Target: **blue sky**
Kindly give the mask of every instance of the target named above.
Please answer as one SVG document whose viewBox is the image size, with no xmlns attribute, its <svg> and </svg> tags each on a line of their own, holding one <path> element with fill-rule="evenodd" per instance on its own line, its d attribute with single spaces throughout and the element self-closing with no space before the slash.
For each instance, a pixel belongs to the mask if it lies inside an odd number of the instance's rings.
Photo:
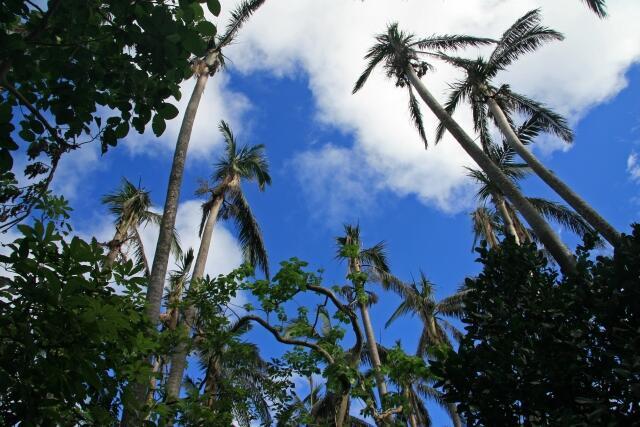
<svg viewBox="0 0 640 427">
<path fill-rule="evenodd" d="M 547 47 L 516 65 L 503 79 L 529 95 L 543 100 L 567 115 L 575 125 L 576 141 L 572 147 L 562 149 L 556 141 L 544 140 L 536 150 L 548 165 L 620 230 L 628 230 L 640 211 L 640 133 L 640 66 L 633 65 L 640 57 L 640 31 L 632 18 L 640 15 L 640 7 L 635 0 L 610 0 L 611 17 L 604 24 L 586 11 L 580 1 L 525 0 L 484 2 L 480 0 L 457 2 L 426 1 L 384 2 L 331 1 L 327 3 L 285 0 L 265 5 L 241 33 L 237 44 L 228 49 L 232 67 L 210 81 L 196 124 L 182 191 L 183 207 L 177 223 L 186 244 L 197 245 L 198 207 L 194 194 L 198 179 L 207 177 L 222 145 L 216 127 L 221 118 L 230 121 L 241 144 L 265 144 L 274 182 L 263 194 L 249 184 L 244 189 L 262 228 L 274 272 L 278 262 L 294 256 L 309 261 L 313 268 L 324 268 L 327 285 L 344 282 L 345 266 L 336 261 L 334 238 L 342 232 L 342 223 L 359 223 L 366 246 L 386 240 L 392 271 L 408 281 L 422 269 L 437 286 L 438 296 L 450 295 L 467 276 L 477 273 L 469 213 L 473 203 L 474 188 L 465 177 L 462 166 L 470 163 L 449 138 L 425 151 L 408 118 L 405 94 L 380 74 L 359 95 L 350 96 L 350 89 L 363 65 L 362 58 L 375 33 L 383 30 L 385 23 L 394 20 L 419 34 L 463 32 L 496 37 L 515 19 L 534 7 L 542 6 L 546 24 L 566 33 L 568 41 Z M 160 140 L 149 134 L 133 135 L 102 157 L 90 147 L 64 162 L 54 187 L 72 201 L 74 225 L 80 233 L 106 241 L 113 233 L 111 221 L 98 199 L 116 188 L 122 176 L 149 189 L 156 207 L 163 203 L 179 116 Z M 377 333 L 386 345 L 398 339 L 414 350 L 420 326 L 417 320 L 405 319 L 386 331 L 382 326 L 399 301 L 387 293 L 373 310 Z M 232 226 L 217 229 L 207 272 L 211 274 L 228 271 L 241 261 Z M 426 78 L 442 101 L 446 83 L 457 75 L 441 66 L 435 75 Z M 530 178 L 523 185 L 526 194 L 556 198 L 538 180 Z M 265 355 L 277 355 L 283 350 L 268 337 L 254 333 Z M 447 425 L 447 418 L 434 408 L 435 426 Z M 567 231 L 557 229 L 570 245 L 577 241 Z M 145 239 L 153 244 L 155 230 L 145 230 Z M 468 114 L 462 113 L 459 120 L 469 129 Z M 192 82 L 187 82 L 183 99 L 188 97 Z M 436 124 L 429 113 L 425 119 Z"/>
</svg>

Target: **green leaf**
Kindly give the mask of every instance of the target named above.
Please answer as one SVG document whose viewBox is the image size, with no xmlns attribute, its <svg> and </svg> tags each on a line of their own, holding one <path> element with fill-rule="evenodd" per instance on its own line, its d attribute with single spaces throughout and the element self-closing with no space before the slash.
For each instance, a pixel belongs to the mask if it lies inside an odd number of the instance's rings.
<svg viewBox="0 0 640 427">
<path fill-rule="evenodd" d="M 166 124 L 164 119 L 162 118 L 160 114 L 156 114 L 153 119 L 152 122 L 152 129 L 154 133 L 157 137 L 161 136 L 164 132 L 166 128 Z"/>
<path fill-rule="evenodd" d="M 10 171 L 12 169 L 13 163 L 13 159 L 11 155 L 7 149 L 1 149 L 0 152 L 0 172 Z"/>
<path fill-rule="evenodd" d="M 178 108 L 173 105 L 169 103 L 163 103 L 159 109 L 158 108 L 158 113 L 162 118 L 166 120 L 170 120 L 176 117 L 179 113 L 179 112 Z"/>
<path fill-rule="evenodd" d="M 215 36 L 217 30 L 215 25 L 208 21 L 201 21 L 196 25 L 196 29 L 203 35 L 206 36 L 211 37 Z"/>
<path fill-rule="evenodd" d="M 190 52 L 197 56 L 201 56 L 205 52 L 206 48 L 206 43 L 202 39 L 199 34 L 193 31 L 185 31 L 182 35 L 181 41 L 184 47 Z"/>
<path fill-rule="evenodd" d="M 221 10 L 221 6 L 218 0 L 208 0 L 207 2 L 207 6 L 210 12 L 215 16 L 219 16 Z"/>
</svg>

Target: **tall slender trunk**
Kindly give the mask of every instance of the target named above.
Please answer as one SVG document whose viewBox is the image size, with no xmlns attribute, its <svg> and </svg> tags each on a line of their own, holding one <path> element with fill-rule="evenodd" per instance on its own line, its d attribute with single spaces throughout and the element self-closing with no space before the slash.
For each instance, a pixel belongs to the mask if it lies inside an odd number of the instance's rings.
<svg viewBox="0 0 640 427">
<path fill-rule="evenodd" d="M 616 229 L 611 225 L 601 216 L 584 200 L 552 172 L 548 169 L 521 142 L 509 123 L 503 111 L 493 97 L 487 97 L 487 103 L 491 112 L 493 115 L 499 128 L 505 137 L 510 146 L 520 155 L 536 174 L 548 185 L 612 245 L 616 247 L 620 240 L 620 235 Z"/>
<path fill-rule="evenodd" d="M 146 314 L 153 325 L 157 325 L 160 319 L 161 306 L 164 287 L 172 243 L 172 237 L 175 224 L 180 193 L 187 153 L 194 122 L 197 112 L 209 75 L 205 70 L 198 77 L 184 115 L 178 136 L 171 169 L 158 239 L 152 266 L 146 298 Z M 135 427 L 140 426 L 140 415 L 126 407 L 121 425 Z M 137 383 L 132 385 L 134 394 L 139 402 L 143 402 L 146 396 L 147 383 Z M 215 70 L 219 61 L 219 52 L 213 51 L 207 54 L 204 61 L 210 70 Z"/>
<path fill-rule="evenodd" d="M 462 427 L 462 421 L 459 415 L 458 416 L 456 405 L 452 403 L 447 403 L 448 411 L 453 423 L 453 427 Z"/>
<path fill-rule="evenodd" d="M 492 196 L 493 201 L 501 216 L 503 220 L 506 231 L 506 233 L 514 238 L 516 244 L 520 245 L 520 240 L 513 221 L 506 207 L 505 201 L 503 197 L 497 193 L 493 193 Z"/>
<path fill-rule="evenodd" d="M 412 85 L 426 104 L 454 137 L 462 147 L 472 158 L 495 184 L 499 189 L 513 204 L 527 221 L 545 246 L 556 260 L 564 273 L 574 273 L 576 269 L 576 261 L 572 254 L 545 220 L 517 188 L 503 173 L 493 161 L 483 152 L 460 126 L 444 109 L 422 83 L 411 66 L 407 66 L 406 73 Z"/>
<path fill-rule="evenodd" d="M 343 427 L 346 419 L 348 410 L 349 402 L 349 393 L 347 392 L 341 396 L 337 414 L 335 419 L 336 427 Z"/>
<path fill-rule="evenodd" d="M 202 233 L 200 245 L 195 263 L 190 285 L 191 289 L 198 281 L 204 277 L 204 272 L 212 238 L 214 226 L 217 220 L 218 213 L 222 204 L 224 198 L 222 194 L 219 194 L 214 201 L 206 221 Z M 166 401 L 172 401 L 178 397 L 186 364 L 186 360 L 188 351 L 188 346 L 185 341 L 181 341 L 177 346 L 171 358 L 171 365 L 166 387 Z M 196 311 L 193 306 L 189 306 L 185 312 L 184 321 L 181 326 L 187 336 L 196 316 Z"/>
<path fill-rule="evenodd" d="M 381 409 L 383 409 L 384 398 L 387 393 L 387 387 L 384 376 L 381 372 L 381 362 L 378 351 L 375 335 L 366 302 L 363 302 L 358 299 L 358 304 L 361 311 L 361 314 L 367 340 L 368 348 L 375 374 L 376 380 L 381 402 Z M 358 261 L 354 259 L 353 266 L 354 271 L 359 272 L 361 271 L 360 265 Z M 364 285 L 362 290 L 364 293 Z"/>
<path fill-rule="evenodd" d="M 418 427 L 418 423 L 415 411 L 414 401 L 411 397 L 410 393 L 409 392 L 409 387 L 413 387 L 410 384 L 406 389 L 405 387 L 404 396 L 406 401 L 410 403 L 411 407 L 410 409 L 411 411 L 409 415 L 409 422 L 411 427 Z"/>
</svg>

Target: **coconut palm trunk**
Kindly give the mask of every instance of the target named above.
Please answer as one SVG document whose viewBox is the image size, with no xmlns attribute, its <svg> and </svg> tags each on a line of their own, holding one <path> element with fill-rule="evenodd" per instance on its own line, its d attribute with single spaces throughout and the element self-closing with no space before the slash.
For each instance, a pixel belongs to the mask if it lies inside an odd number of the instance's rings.
<svg viewBox="0 0 640 427">
<path fill-rule="evenodd" d="M 147 295 L 147 315 L 154 324 L 158 323 L 161 309 L 161 305 L 172 242 L 172 235 L 175 225 L 182 181 L 188 148 L 193 127 L 199 105 L 209 77 L 209 69 L 215 70 L 218 62 L 218 52 L 214 51 L 207 55 L 204 62 L 207 67 L 198 77 L 186 109 L 178 136 L 168 186 L 158 240 L 153 261 L 150 280 Z"/>
<path fill-rule="evenodd" d="M 506 230 L 508 234 L 514 238 L 516 244 L 520 245 L 520 240 L 513 221 L 511 216 L 506 207 L 505 199 L 500 195 L 495 192 L 492 196 L 493 201 L 496 207 L 503 219 Z"/>
<path fill-rule="evenodd" d="M 360 310 L 367 340 L 367 344 L 372 363 L 374 369 L 377 386 L 380 396 L 381 404 L 381 408 L 383 408 L 384 397 L 387 395 L 387 386 L 383 375 L 381 371 L 381 362 L 377 346 L 375 335 L 369 313 L 367 303 L 358 299 L 358 303 Z M 352 262 L 354 271 L 358 273 L 362 271 L 358 260 Z"/>
<path fill-rule="evenodd" d="M 220 194 L 215 197 L 202 232 L 201 240 L 191 280 L 191 287 L 204 277 L 204 272 L 211 244 L 214 227 L 223 201 L 223 196 Z M 171 401 L 178 398 L 186 363 L 188 350 L 188 346 L 186 342 L 182 341 L 177 346 L 175 351 L 171 357 L 171 365 L 166 386 L 167 401 Z M 181 326 L 187 335 L 196 315 L 194 306 L 189 306 L 185 312 L 184 321 Z"/>
<path fill-rule="evenodd" d="M 447 112 L 426 88 L 410 65 L 407 65 L 405 72 L 410 82 L 422 99 L 462 147 L 498 187 L 524 217 L 560 266 L 564 273 L 572 273 L 576 271 L 576 261 L 572 254 L 545 220 L 517 188 L 500 170 L 482 150 Z"/>
<path fill-rule="evenodd" d="M 487 103 L 497 125 L 509 144 L 525 161 L 533 171 L 579 214 L 612 245 L 616 247 L 620 240 L 620 234 L 601 216 L 585 201 L 553 173 L 542 164 L 521 142 L 511 126 L 504 112 L 497 102 L 491 96 L 487 96 Z"/>
</svg>

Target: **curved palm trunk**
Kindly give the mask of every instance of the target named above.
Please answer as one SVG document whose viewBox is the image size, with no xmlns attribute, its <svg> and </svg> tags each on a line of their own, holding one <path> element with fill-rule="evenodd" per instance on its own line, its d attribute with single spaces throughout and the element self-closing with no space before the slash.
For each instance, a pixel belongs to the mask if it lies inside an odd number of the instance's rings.
<svg viewBox="0 0 640 427">
<path fill-rule="evenodd" d="M 444 109 L 422 83 L 411 66 L 407 66 L 406 71 L 407 77 L 422 99 L 458 142 L 500 190 L 513 204 L 527 221 L 565 273 L 572 273 L 576 271 L 576 261 L 572 254 L 545 220 L 517 188 L 503 173 L 498 167 L 474 142 L 460 126 Z"/>
<path fill-rule="evenodd" d="M 195 263 L 190 286 L 194 286 L 198 281 L 204 277 L 204 272 L 213 234 L 213 230 L 223 201 L 223 195 L 218 195 L 214 201 L 202 232 L 201 241 Z M 174 400 L 178 397 L 186 364 L 188 349 L 187 343 L 183 341 L 179 343 L 171 358 L 171 366 L 166 387 L 166 400 L 170 401 Z M 186 336 L 196 316 L 195 308 L 191 306 L 186 309 L 185 319 L 181 326 L 185 331 Z"/>
<path fill-rule="evenodd" d="M 492 196 L 494 203 L 500 214 L 503 219 L 506 230 L 508 234 L 514 238 L 516 244 L 520 245 L 520 240 L 513 221 L 506 207 L 505 200 L 500 194 L 494 193 Z"/>
<path fill-rule="evenodd" d="M 503 111 L 493 97 L 487 97 L 487 103 L 490 110 L 494 117 L 499 128 L 505 137 L 510 146 L 520 155 L 536 174 L 548 185 L 612 245 L 616 247 L 620 240 L 620 235 L 616 229 L 611 225 L 601 216 L 584 200 L 552 172 L 543 165 L 522 143 L 511 127 Z"/>
<path fill-rule="evenodd" d="M 375 374 L 377 386 L 380 396 L 381 404 L 381 408 L 383 408 L 384 397 L 387 393 L 387 386 L 383 375 L 380 370 L 381 366 L 381 362 L 378 351 L 376 339 L 368 309 L 367 304 L 360 301 L 358 301 L 367 340 L 368 348 Z M 354 270 L 357 272 L 361 272 L 359 262 L 355 261 L 353 263 Z"/>
</svg>

